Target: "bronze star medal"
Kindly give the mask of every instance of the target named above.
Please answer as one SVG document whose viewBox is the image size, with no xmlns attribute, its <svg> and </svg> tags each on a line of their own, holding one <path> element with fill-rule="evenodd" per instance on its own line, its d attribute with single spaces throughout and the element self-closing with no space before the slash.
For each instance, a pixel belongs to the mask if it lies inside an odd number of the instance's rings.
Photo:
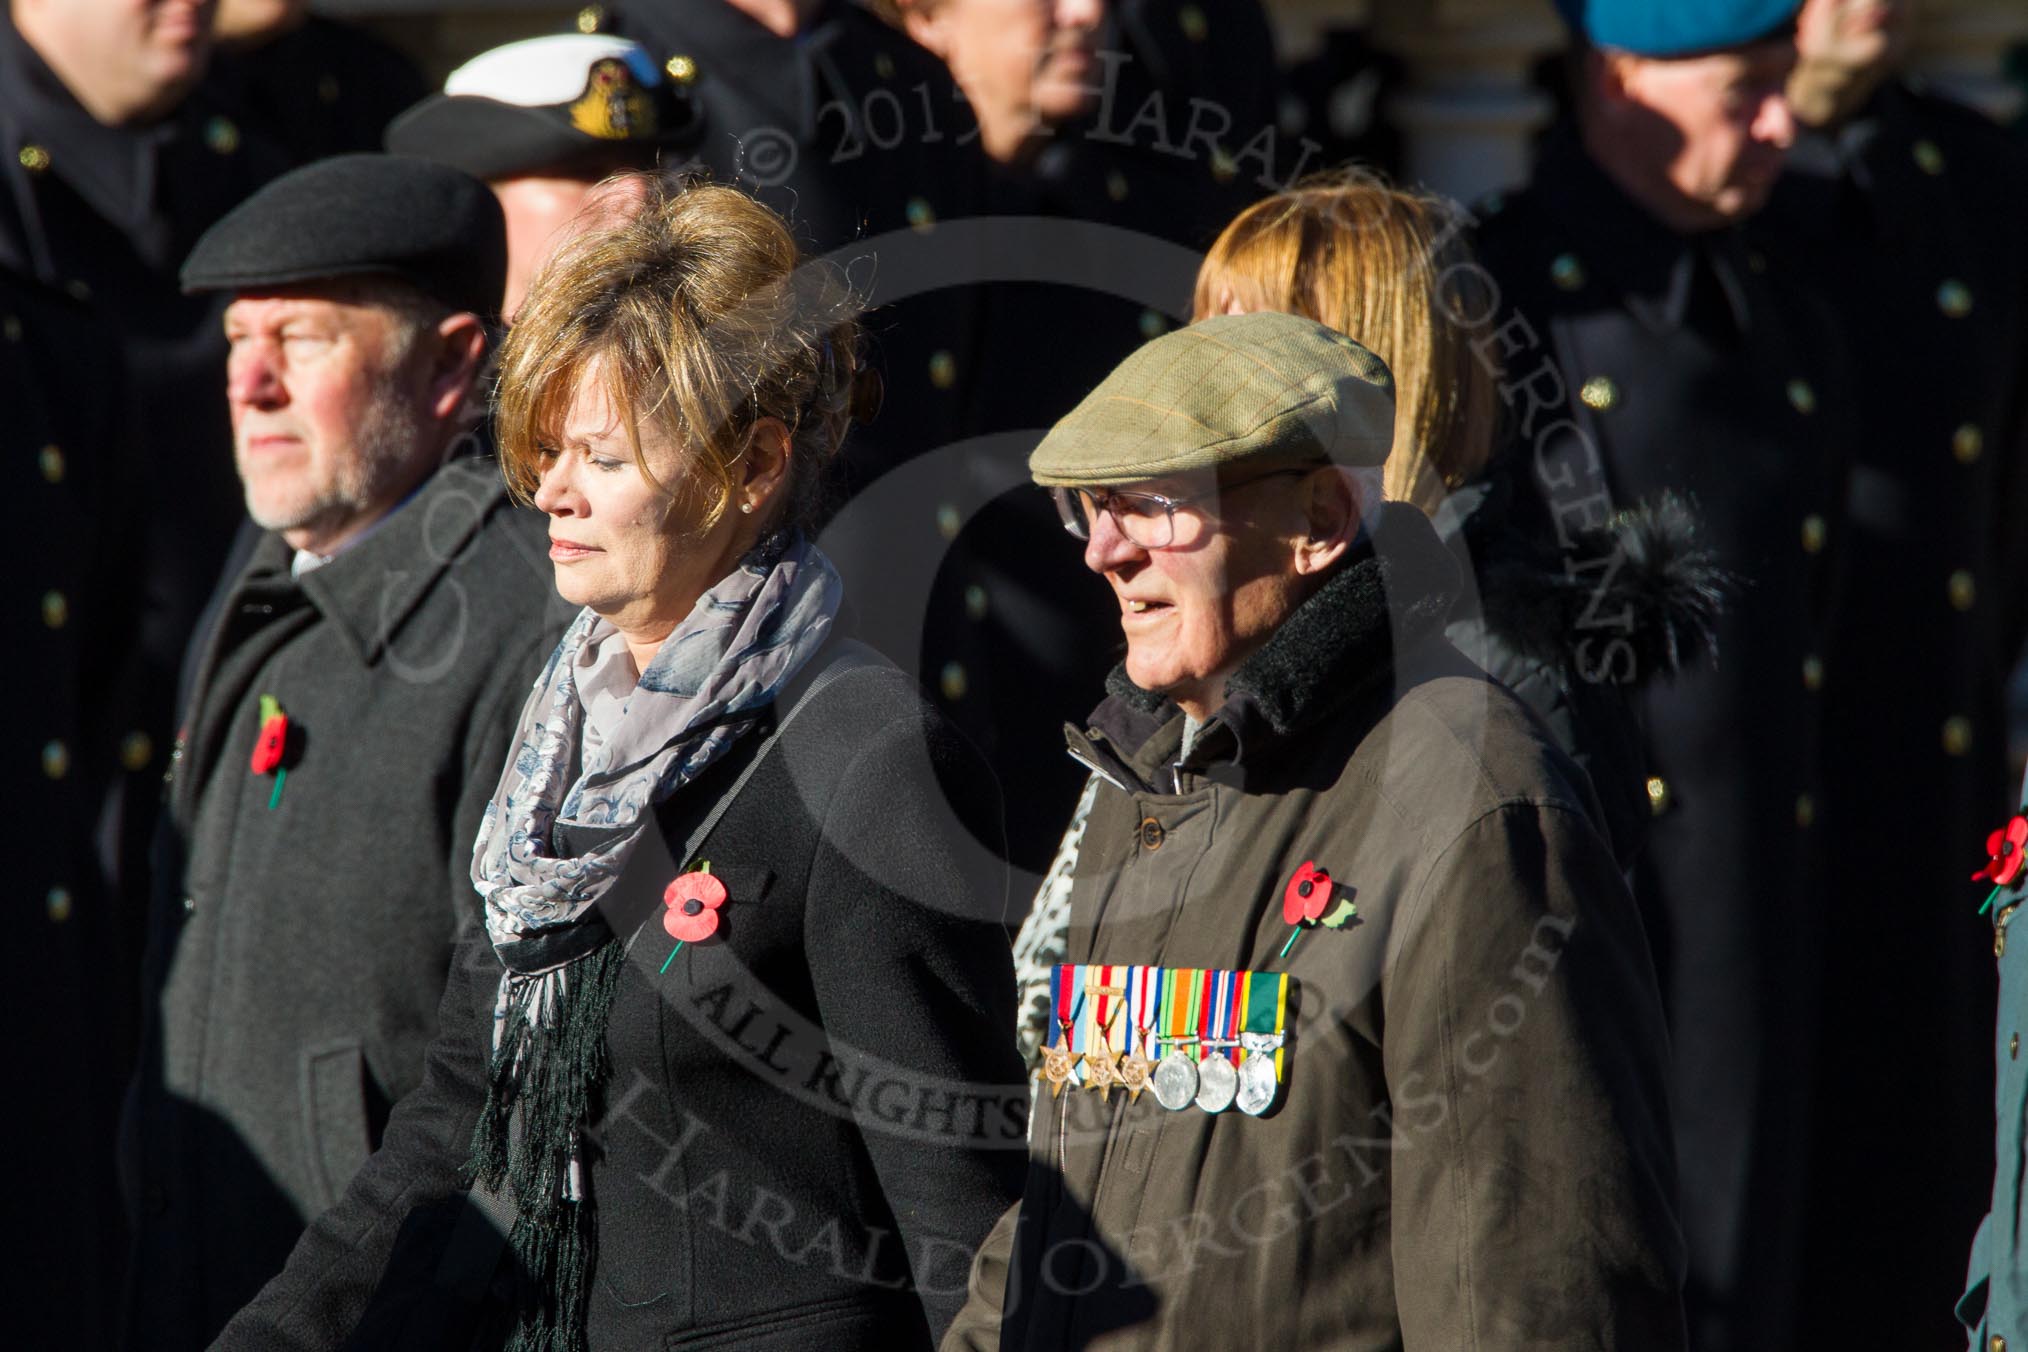
<svg viewBox="0 0 2028 1352">
<path fill-rule="evenodd" d="M 1084 1058 L 1084 1054 L 1070 1052 L 1070 1025 L 1065 1021 L 1058 1045 L 1054 1047 L 1045 1047 L 1039 1073 L 1041 1077 L 1051 1088 L 1052 1098 L 1059 1096 L 1065 1084 L 1071 1080 L 1078 1065 Z"/>
<path fill-rule="evenodd" d="M 1085 1053 L 1086 1088 L 1098 1090 L 1102 1101 L 1107 1101 L 1110 1089 L 1113 1085 L 1122 1081 L 1118 1062 L 1108 1042 L 1101 1038 L 1092 1051 Z"/>
<path fill-rule="evenodd" d="M 1131 1103 L 1137 1103 L 1139 1094 L 1149 1087 L 1153 1064 L 1141 1051 L 1132 1051 L 1118 1062 L 1117 1073 L 1120 1085 L 1129 1095 Z M 1142 1028 L 1140 1046 L 1146 1048 L 1148 1030 Z"/>
</svg>

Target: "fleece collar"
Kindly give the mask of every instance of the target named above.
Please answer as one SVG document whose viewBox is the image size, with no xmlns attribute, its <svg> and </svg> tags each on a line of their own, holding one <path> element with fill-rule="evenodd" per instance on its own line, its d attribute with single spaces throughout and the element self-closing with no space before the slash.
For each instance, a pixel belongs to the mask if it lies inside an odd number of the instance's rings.
<svg viewBox="0 0 2028 1352">
<path fill-rule="evenodd" d="M 1409 505 L 1387 503 L 1375 530 L 1365 536 L 1335 573 L 1239 668 L 1227 684 L 1225 703 L 1207 724 L 1188 758 L 1192 762 L 1239 761 L 1318 723 L 1392 673 L 1394 655 L 1440 633 L 1460 589 L 1459 568 L 1423 514 Z M 1090 725 L 1145 782 L 1180 742 L 1181 712 L 1172 700 L 1134 685 L 1121 664 L 1107 678 L 1108 697 L 1091 716 Z M 1073 752 L 1090 749 L 1086 739 L 1073 730 Z"/>
</svg>

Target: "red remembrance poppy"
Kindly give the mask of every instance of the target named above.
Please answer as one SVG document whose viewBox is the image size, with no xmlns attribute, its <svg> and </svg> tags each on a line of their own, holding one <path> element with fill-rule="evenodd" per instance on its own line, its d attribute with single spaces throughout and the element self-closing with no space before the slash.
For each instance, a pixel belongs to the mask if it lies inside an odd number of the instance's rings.
<svg viewBox="0 0 2028 1352">
<path fill-rule="evenodd" d="M 263 694 L 259 700 L 260 724 L 256 743 L 250 759 L 250 769 L 255 774 L 272 773 L 280 767 L 286 744 L 288 720 L 278 701 L 271 695 Z"/>
<path fill-rule="evenodd" d="M 1321 917 L 1331 897 L 1333 885 L 1328 871 L 1317 868 L 1313 861 L 1305 861 L 1285 887 L 1283 899 L 1283 915 L 1286 922 L 1293 925 L 1316 920 Z"/>
<path fill-rule="evenodd" d="M 2003 827 L 1989 834 L 1987 845 L 1989 859 L 1983 868 L 1970 876 L 1973 881 L 1989 881 L 1998 886 L 2011 886 L 2022 874 L 2024 863 L 2028 863 L 2028 818 L 2016 814 Z"/>
<path fill-rule="evenodd" d="M 678 876 L 666 886 L 664 896 L 666 910 L 663 923 L 668 935 L 681 942 L 697 943 L 711 936 L 719 925 L 718 909 L 727 901 L 727 891 L 719 879 L 708 872 L 692 871 Z"/>
</svg>

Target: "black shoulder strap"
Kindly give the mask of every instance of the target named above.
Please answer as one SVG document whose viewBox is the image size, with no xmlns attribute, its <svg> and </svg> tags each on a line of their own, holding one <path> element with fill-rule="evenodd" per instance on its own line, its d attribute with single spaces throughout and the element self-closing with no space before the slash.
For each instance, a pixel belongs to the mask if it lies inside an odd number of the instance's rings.
<svg viewBox="0 0 2028 1352">
<path fill-rule="evenodd" d="M 794 719 L 814 701 L 818 694 L 841 677 L 855 670 L 885 664 L 875 651 L 857 640 L 843 639 L 834 644 L 829 662 L 797 691 L 773 728 L 759 743 L 734 781 L 717 799 L 711 809 L 689 836 L 677 858 L 679 868 L 686 867 L 689 860 L 696 858 L 704 842 L 736 800 Z"/>
</svg>

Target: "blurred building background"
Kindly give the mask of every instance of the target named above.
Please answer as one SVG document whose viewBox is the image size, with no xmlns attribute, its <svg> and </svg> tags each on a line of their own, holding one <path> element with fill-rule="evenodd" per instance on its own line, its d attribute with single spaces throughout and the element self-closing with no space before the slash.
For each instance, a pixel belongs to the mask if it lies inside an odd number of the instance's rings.
<svg viewBox="0 0 2028 1352">
<path fill-rule="evenodd" d="M 1529 145 L 1554 112 L 1548 66 L 1563 43 L 1563 29 L 1549 0 L 1260 0 L 1274 25 L 1283 71 L 1258 74 L 1281 85 L 1281 131 L 1314 139 L 1328 151 L 1344 149 L 1465 201 L 1524 179 Z M 2018 125 L 2028 99 L 2028 5 L 2021 0 L 1922 0 L 1910 63 L 1914 73 L 1940 91 Z M 315 10 L 362 24 L 406 51 L 433 81 L 480 50 L 522 37 L 596 25 L 598 8 L 539 0 L 316 0 Z M 1200 0 L 1208 12 L 1233 0 Z M 1188 32 L 1192 5 L 1177 10 Z M 1323 167 L 1338 157 L 1326 154 L 1314 166 Z"/>
</svg>

